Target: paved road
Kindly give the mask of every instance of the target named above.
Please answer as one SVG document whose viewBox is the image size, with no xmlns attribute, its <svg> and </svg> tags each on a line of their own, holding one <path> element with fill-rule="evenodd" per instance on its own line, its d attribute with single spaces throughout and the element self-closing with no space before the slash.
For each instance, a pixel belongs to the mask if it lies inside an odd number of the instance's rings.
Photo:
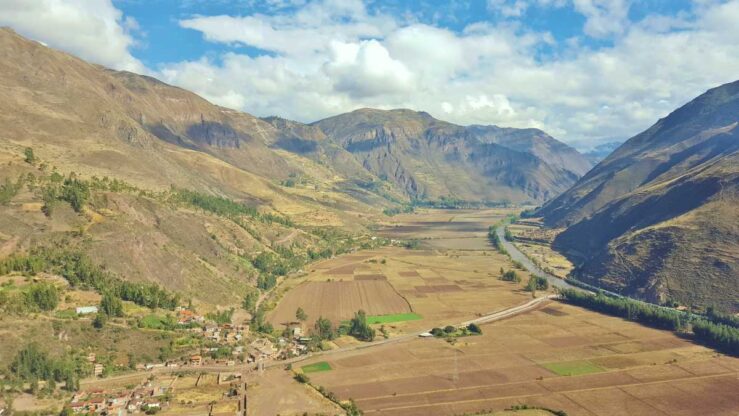
<svg viewBox="0 0 739 416">
<path fill-rule="evenodd" d="M 502 245 L 509 254 L 513 260 L 520 262 L 530 273 L 544 277 L 548 280 L 551 286 L 566 289 L 578 289 L 578 288 L 569 284 L 564 280 L 545 272 L 538 267 L 527 257 L 517 249 L 514 244 L 505 239 L 505 225 L 501 225 L 496 228 L 496 232 Z"/>
</svg>

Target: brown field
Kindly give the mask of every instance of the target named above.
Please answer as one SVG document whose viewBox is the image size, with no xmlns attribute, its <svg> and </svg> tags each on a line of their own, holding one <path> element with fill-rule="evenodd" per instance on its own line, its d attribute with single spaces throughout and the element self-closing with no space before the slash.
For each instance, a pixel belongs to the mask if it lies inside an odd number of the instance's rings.
<svg viewBox="0 0 739 416">
<path fill-rule="evenodd" d="M 386 280 L 361 279 L 357 280 L 322 282 L 318 281 L 307 281 L 288 292 L 281 301 L 278 308 L 269 316 L 270 321 L 276 324 L 295 321 L 295 313 L 298 307 L 302 307 L 307 314 L 311 325 L 320 316 L 327 318 L 337 323 L 342 320 L 352 317 L 355 312 L 362 309 L 369 315 L 378 315 L 410 312 L 410 306 L 393 288 Z"/>
<path fill-rule="evenodd" d="M 339 415 L 344 413 L 338 406 L 326 399 L 309 386 L 297 383 L 292 379 L 292 373 L 284 370 L 275 368 L 267 370 L 262 373 L 251 373 L 247 379 L 248 389 L 248 415 L 280 415 L 284 416 L 309 414 L 314 415 Z"/>
<path fill-rule="evenodd" d="M 564 410 L 570 415 L 739 415 L 739 360 L 727 357 L 666 332 L 552 301 L 544 308 L 500 322 L 483 325 L 483 336 L 459 338 L 455 345 L 437 339 L 417 339 L 399 344 L 383 346 L 363 351 L 353 351 L 320 358 L 328 362 L 334 370 L 312 374 L 311 379 L 344 399 L 353 398 L 366 414 L 399 415 L 450 415 L 483 411 L 501 411 L 513 405 L 524 404 Z M 561 376 L 547 369 L 544 365 L 585 362 L 595 366 L 596 372 L 574 376 Z"/>
<path fill-rule="evenodd" d="M 511 269 L 513 265 L 508 258 L 494 251 L 485 238 L 481 237 L 480 247 L 473 249 L 459 247 L 459 241 L 471 240 L 460 237 L 469 235 L 486 236 L 488 226 L 513 211 L 509 210 L 488 210 L 484 211 L 436 211 L 422 215 L 400 215 L 392 218 L 393 224 L 385 226 L 379 234 L 398 237 L 408 232 L 426 238 L 420 248 L 414 250 L 397 247 L 390 247 L 342 256 L 314 264 L 307 275 L 300 279 L 290 279 L 280 288 L 285 294 L 267 318 L 275 325 L 295 320 L 295 310 L 301 306 L 309 316 L 308 326 L 320 315 L 338 321 L 350 319 L 358 309 L 364 309 L 370 316 L 413 311 L 421 315 L 423 319 L 414 321 L 394 323 L 389 328 L 391 334 L 400 334 L 463 321 L 477 316 L 524 303 L 530 299 L 530 294 L 522 290 L 523 286 L 497 280 L 500 268 Z M 433 242 L 437 248 L 429 248 L 426 242 Z M 529 275 L 522 273 L 525 282 Z"/>
</svg>

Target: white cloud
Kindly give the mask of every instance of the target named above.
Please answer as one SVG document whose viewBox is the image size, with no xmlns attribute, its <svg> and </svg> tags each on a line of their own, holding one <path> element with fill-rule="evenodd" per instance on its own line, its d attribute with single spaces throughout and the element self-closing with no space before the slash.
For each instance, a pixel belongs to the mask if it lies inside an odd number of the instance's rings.
<svg viewBox="0 0 739 416">
<path fill-rule="evenodd" d="M 628 22 L 628 13 L 630 6 L 631 0 L 573 0 L 575 10 L 584 15 L 586 19 L 586 23 L 582 31 L 588 35 L 597 38 L 604 38 L 613 35 L 619 35 L 623 33 Z"/>
<path fill-rule="evenodd" d="M 476 22 L 456 31 L 418 22 L 413 16 L 397 16 L 369 11 L 361 1 L 271 0 L 277 11 L 269 15 L 227 16 L 195 16 L 179 22 L 182 27 L 199 31 L 211 42 L 246 45 L 268 52 L 257 56 L 230 52 L 189 61 L 166 63 L 152 70 L 163 80 L 191 90 L 216 103 L 262 116 L 279 115 L 307 122 L 362 107 L 393 108 L 403 107 L 424 110 L 446 120 L 464 124 L 496 124 L 515 127 L 539 127 L 562 139 L 584 143 L 629 137 L 652 124 L 655 120 L 709 88 L 738 78 L 739 68 L 739 1 L 697 0 L 693 12 L 671 16 L 650 15 L 639 22 L 628 22 L 628 0 L 490 0 L 489 4 L 513 7 L 502 23 Z M 107 0 L 0 0 L 0 24 L 10 25 L 20 33 L 103 65 L 142 72 L 148 70 L 128 52 L 136 43 L 130 32 L 137 30 L 136 22 L 126 18 Z M 524 16 L 534 7 L 562 7 L 567 4 L 587 18 L 583 30 L 587 36 L 609 38 L 611 46 L 590 47 L 586 36 L 555 42 L 551 34 L 526 29 Z M 542 56 L 542 48 L 552 48 Z"/>
<path fill-rule="evenodd" d="M 64 50 L 90 61 L 117 69 L 144 72 L 146 68 L 128 51 L 135 43 L 131 33 L 139 28 L 136 21 L 130 18 L 124 18 L 121 12 L 108 0 L 0 0 L 0 26 L 9 26 L 24 36 L 34 39 L 52 47 Z"/>
<path fill-rule="evenodd" d="M 383 94 L 398 94 L 410 92 L 413 87 L 413 76 L 403 63 L 392 58 L 386 48 L 376 40 L 371 40 L 355 43 L 332 42 L 330 49 L 331 60 L 325 66 L 326 74 L 330 76 L 335 86 L 336 91 L 345 92 L 351 96 L 357 98 L 377 96 Z"/>
<path fill-rule="evenodd" d="M 221 65 L 205 60 L 164 65 L 161 76 L 167 81 L 189 88 L 220 104 L 262 115 L 277 114 L 303 121 L 311 121 L 361 107 L 395 108 L 404 107 L 427 111 L 447 120 L 464 124 L 495 124 L 518 127 L 539 127 L 560 138 L 572 141 L 599 141 L 631 136 L 706 89 L 736 79 L 739 69 L 739 0 L 702 4 L 692 16 L 649 16 L 640 22 L 627 22 L 628 1 L 574 0 L 571 6 L 586 16 L 585 30 L 592 36 L 612 37 L 613 46 L 593 49 L 574 39 L 554 45 L 556 53 L 542 60 L 536 52 L 554 42 L 550 34 L 528 31 L 520 23 L 475 23 L 458 32 L 415 22 L 411 19 L 371 13 L 359 2 L 312 2 L 292 13 L 238 17 L 198 17 L 182 23 L 202 31 L 209 40 L 227 43 L 237 42 L 271 51 L 271 56 L 252 57 L 230 53 L 223 56 Z M 563 7 L 563 0 L 533 0 L 537 6 Z"/>
</svg>

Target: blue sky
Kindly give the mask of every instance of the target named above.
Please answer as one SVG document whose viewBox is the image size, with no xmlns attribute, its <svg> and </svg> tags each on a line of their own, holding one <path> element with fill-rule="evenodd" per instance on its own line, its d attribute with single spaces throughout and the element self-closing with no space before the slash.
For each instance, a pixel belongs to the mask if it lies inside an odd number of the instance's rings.
<svg viewBox="0 0 739 416">
<path fill-rule="evenodd" d="M 602 142 L 627 139 L 710 87 L 739 79 L 739 0 L 475 0 L 469 1 L 287 0 L 0 0 L 0 25 L 7 25 L 24 35 L 102 65 L 151 75 L 198 93 L 214 103 L 260 116 L 278 115 L 306 122 L 362 107 L 394 108 L 403 107 L 427 111 L 436 117 L 461 124 L 495 124 L 503 126 L 541 128 L 560 139 L 584 149 Z"/>
</svg>

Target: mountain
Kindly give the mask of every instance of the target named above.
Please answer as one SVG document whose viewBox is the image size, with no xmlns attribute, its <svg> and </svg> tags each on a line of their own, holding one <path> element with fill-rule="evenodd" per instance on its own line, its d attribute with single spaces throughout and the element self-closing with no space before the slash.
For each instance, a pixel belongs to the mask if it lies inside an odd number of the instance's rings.
<svg viewBox="0 0 739 416">
<path fill-rule="evenodd" d="M 620 146 L 623 142 L 609 142 L 598 145 L 582 154 L 587 159 L 594 165 L 604 159 Z"/>
<path fill-rule="evenodd" d="M 372 176 L 390 183 L 410 198 L 434 200 L 448 196 L 471 201 L 479 200 L 524 202 L 543 201 L 563 191 L 590 168 L 590 164 L 575 150 L 537 129 L 507 129 L 494 126 L 461 126 L 436 119 L 427 113 L 403 109 L 390 110 L 360 109 L 352 112 L 332 117 L 301 127 L 301 131 L 312 128 L 310 136 L 323 155 L 332 155 L 332 166 L 349 176 L 357 175 L 359 167 Z M 350 155 L 356 161 L 349 169 L 345 162 Z M 289 130 L 296 133 L 293 125 Z"/>
<path fill-rule="evenodd" d="M 574 260 L 576 277 L 607 288 L 653 301 L 675 300 L 683 304 L 701 306 L 715 305 L 733 311 L 739 311 L 739 189 L 739 80 L 710 90 L 657 122 L 654 126 L 627 141 L 582 178 L 568 191 L 543 206 L 538 212 L 548 226 L 565 228 L 554 241 L 555 248 L 563 251 Z"/>
<path fill-rule="evenodd" d="M 72 247 L 125 280 L 159 283 L 166 288 L 211 303 L 238 298 L 264 274 L 250 264 L 263 252 L 275 257 L 278 263 L 297 265 L 316 254 L 347 250 L 362 243 L 372 216 L 381 215 L 382 209 L 415 198 L 451 196 L 468 200 L 542 201 L 569 186 L 585 171 L 580 155 L 541 132 L 485 127 L 460 127 L 410 110 L 360 110 L 307 125 L 275 117 L 263 119 L 214 105 L 185 89 L 173 87 L 151 77 L 106 69 L 24 38 L 9 29 L 0 29 L 0 194 L 0 257 L 50 246 Z M 85 197 L 84 207 L 71 207 L 69 198 L 58 194 L 69 181 L 71 187 L 81 181 Z M 24 150 L 33 150 L 33 163 L 24 162 Z M 48 204 L 61 204 L 46 216 Z"/>
</svg>

